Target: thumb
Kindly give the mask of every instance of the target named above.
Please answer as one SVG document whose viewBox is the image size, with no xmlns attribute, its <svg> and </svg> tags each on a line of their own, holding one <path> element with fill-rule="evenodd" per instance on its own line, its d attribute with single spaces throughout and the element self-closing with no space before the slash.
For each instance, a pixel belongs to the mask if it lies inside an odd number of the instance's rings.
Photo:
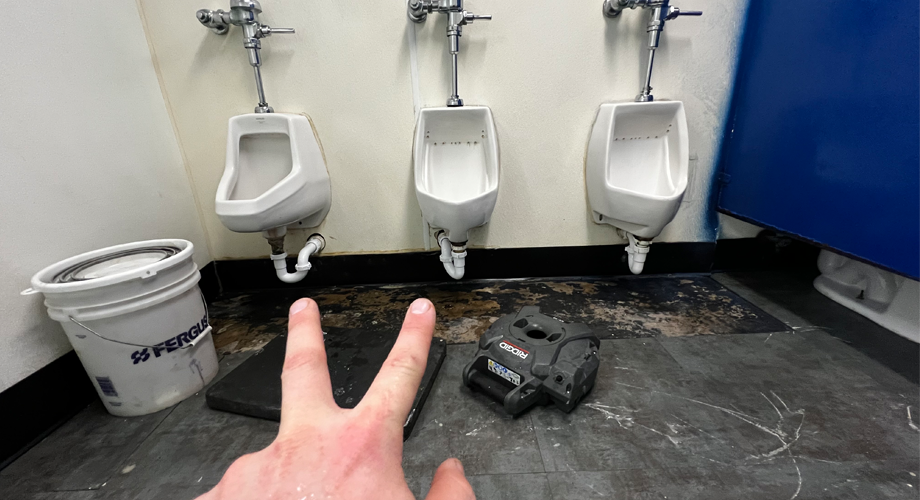
<svg viewBox="0 0 920 500">
<path fill-rule="evenodd" d="M 425 500 L 475 500 L 475 495 L 470 484 L 464 474 L 464 470 L 460 461 L 454 458 L 450 458 L 443 462 L 438 468 L 435 474 L 428 494 Z"/>
</svg>

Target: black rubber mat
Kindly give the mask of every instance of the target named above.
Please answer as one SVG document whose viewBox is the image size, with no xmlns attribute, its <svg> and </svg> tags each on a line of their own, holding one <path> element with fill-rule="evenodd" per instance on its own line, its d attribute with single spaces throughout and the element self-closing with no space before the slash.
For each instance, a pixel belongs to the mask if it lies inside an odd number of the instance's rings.
<svg viewBox="0 0 920 500">
<path fill-rule="evenodd" d="M 261 352 L 254 355 L 217 383 L 207 392 L 206 399 L 210 408 L 271 420 L 280 421 L 281 411 L 281 376 L 287 337 L 283 334 L 265 345 Z M 397 333 L 330 327 L 324 328 L 327 357 L 335 402 L 342 408 L 354 408 L 360 401 L 372 383 L 395 341 Z M 410 435 L 446 354 L 446 341 L 435 337 L 432 342 L 426 369 L 414 403 L 404 427 L 404 440 Z"/>
</svg>

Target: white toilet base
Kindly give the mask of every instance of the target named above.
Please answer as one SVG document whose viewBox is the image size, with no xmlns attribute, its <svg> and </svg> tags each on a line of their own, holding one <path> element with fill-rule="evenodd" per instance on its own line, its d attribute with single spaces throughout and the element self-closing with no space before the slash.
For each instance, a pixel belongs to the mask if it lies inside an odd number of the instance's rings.
<svg viewBox="0 0 920 500">
<path fill-rule="evenodd" d="M 920 282 L 899 276 L 895 274 L 823 249 L 818 258 L 818 266 L 822 273 L 814 282 L 815 288 L 822 294 L 878 324 L 898 334 L 915 342 L 920 343 Z"/>
</svg>

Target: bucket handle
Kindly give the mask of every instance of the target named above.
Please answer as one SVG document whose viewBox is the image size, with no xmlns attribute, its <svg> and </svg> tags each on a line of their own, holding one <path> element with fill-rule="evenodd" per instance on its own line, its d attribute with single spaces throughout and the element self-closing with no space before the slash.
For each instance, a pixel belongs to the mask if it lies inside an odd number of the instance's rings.
<svg viewBox="0 0 920 500">
<path fill-rule="evenodd" d="M 99 338 L 111 342 L 135 347 L 148 348 L 158 348 L 163 346 L 156 346 L 137 344 L 116 340 L 106 337 L 105 337 L 71 316 L 68 316 L 69 320 Z M 212 330 L 208 307 L 203 293 L 199 288 L 199 293 L 205 310 L 208 326 L 205 331 L 200 333 L 199 336 L 187 344 L 176 349 L 188 349 L 195 346 L 208 333 Z"/>
</svg>

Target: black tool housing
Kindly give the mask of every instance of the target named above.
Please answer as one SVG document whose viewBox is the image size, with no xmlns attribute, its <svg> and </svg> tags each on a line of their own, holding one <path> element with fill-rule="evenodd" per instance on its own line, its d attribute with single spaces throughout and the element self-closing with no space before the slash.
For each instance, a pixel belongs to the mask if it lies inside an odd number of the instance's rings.
<svg viewBox="0 0 920 500">
<path fill-rule="evenodd" d="M 569 412 L 593 388 L 599 365 L 599 339 L 586 325 L 578 323 L 566 323 L 540 313 L 539 307 L 528 305 L 515 314 L 505 316 L 496 321 L 480 338 L 476 357 L 464 368 L 463 381 L 467 386 L 481 391 L 501 402 L 505 411 L 514 416 L 535 405 L 553 403 L 564 412 Z"/>
</svg>

